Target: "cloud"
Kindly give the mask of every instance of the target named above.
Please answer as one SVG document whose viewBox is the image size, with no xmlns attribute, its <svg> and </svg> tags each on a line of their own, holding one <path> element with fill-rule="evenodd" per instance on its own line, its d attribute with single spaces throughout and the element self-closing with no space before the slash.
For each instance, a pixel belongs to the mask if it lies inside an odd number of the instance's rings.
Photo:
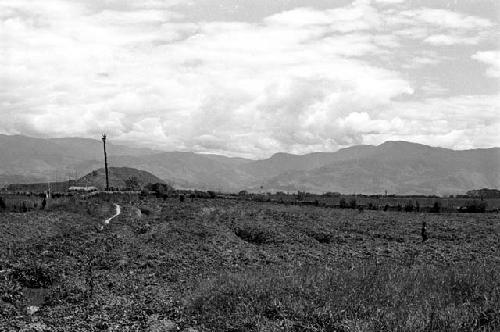
<svg viewBox="0 0 500 332">
<path fill-rule="evenodd" d="M 478 44 L 483 41 L 492 40 L 496 38 L 494 31 L 495 24 L 486 18 L 470 15 L 443 9 L 428 8 L 424 8 L 403 10 L 403 11 L 388 10 L 387 13 L 391 15 L 386 16 L 386 23 L 394 29 L 394 33 L 400 37 L 420 40 L 428 44 L 436 46 L 467 45 L 473 45 Z"/>
<path fill-rule="evenodd" d="M 461 44 L 469 44 L 471 45 L 476 44 L 480 41 L 479 36 L 471 37 L 460 36 L 456 35 L 439 34 L 431 35 L 424 39 L 424 42 L 427 43 L 438 46 L 447 46 Z"/>
<path fill-rule="evenodd" d="M 500 77 L 500 50 L 495 50 L 497 51 L 484 51 L 478 52 L 473 55 L 472 54 L 472 58 L 476 60 L 484 63 L 490 66 L 486 73 L 487 73 L 488 76 L 498 78 Z"/>
<path fill-rule="evenodd" d="M 445 95 L 450 91 L 439 84 L 435 82 L 430 81 L 426 81 L 422 86 L 421 85 L 419 90 L 425 95 L 428 96 L 434 96 L 438 95 L 440 96 Z"/>
<path fill-rule="evenodd" d="M 408 0 L 375 0 L 375 2 L 385 4 L 397 4 L 404 3 Z"/>
<path fill-rule="evenodd" d="M 388 140 L 406 140 L 434 146 L 439 142 L 439 146 L 458 149 L 468 149 L 478 147 L 497 147 L 500 140 L 500 119 L 497 110 L 500 105 L 500 95 L 466 95 L 464 96 L 427 98 L 421 101 L 409 102 L 396 102 L 381 116 L 380 120 L 389 121 L 400 118 L 401 126 L 395 130 L 385 130 L 363 136 L 363 142 L 367 144 L 378 144 Z"/>
<path fill-rule="evenodd" d="M 51 0 L 44 2 L 0 0 L 0 24 L 2 47 L 0 51 L 0 132 L 58 136 L 96 136 L 106 130 L 114 140 L 133 141 L 165 150 L 187 150 L 256 157 L 266 156 L 279 150 L 299 153 L 317 150 L 333 150 L 346 145 L 373 142 L 385 137 L 418 138 L 422 135 L 444 135 L 457 125 L 463 137 L 479 126 L 488 132 L 491 126 L 473 121 L 469 123 L 448 121 L 438 107 L 449 104 L 445 109 L 453 115 L 453 109 L 466 103 L 471 111 L 462 118 L 473 118 L 485 106 L 480 98 L 456 99 L 437 81 L 424 85 L 416 84 L 404 67 L 409 61 L 408 71 L 438 65 L 450 56 L 410 45 L 408 40 L 419 39 L 428 47 L 444 42 L 446 35 L 474 38 L 476 31 L 492 28 L 490 21 L 473 16 L 445 11 L 392 9 L 388 0 L 379 8 L 377 2 L 359 1 L 333 9 L 295 8 L 268 16 L 257 22 L 219 21 L 190 22 L 176 9 L 179 1 L 69 1 Z M 442 116 L 433 126 L 427 120 L 413 117 L 418 112 Z M 472 58 L 489 64 L 491 56 L 479 52 Z M 431 23 L 437 13 L 444 15 L 443 22 Z M 441 99 L 413 100 L 424 97 L 437 96 Z M 490 142 L 485 138 L 471 143 Z"/>
<path fill-rule="evenodd" d="M 422 8 L 418 9 L 406 10 L 398 14 L 399 18 L 402 20 L 409 20 L 415 22 L 424 23 L 431 26 L 437 26 L 442 28 L 463 30 L 461 29 L 480 29 L 491 28 L 494 24 L 488 19 L 471 15 L 468 15 L 444 9 L 428 8 Z"/>
</svg>

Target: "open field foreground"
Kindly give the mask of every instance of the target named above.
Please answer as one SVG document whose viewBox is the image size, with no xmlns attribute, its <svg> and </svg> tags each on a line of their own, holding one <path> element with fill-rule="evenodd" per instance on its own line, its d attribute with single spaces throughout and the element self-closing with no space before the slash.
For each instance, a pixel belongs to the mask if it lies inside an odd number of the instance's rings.
<svg viewBox="0 0 500 332">
<path fill-rule="evenodd" d="M 57 208 L 50 211 L 37 210 L 25 213 L 0 213 L 0 331 L 323 331 L 499 331 L 500 324 L 500 216 L 496 214 L 443 214 L 345 210 L 316 207 L 215 199 L 199 199 L 183 202 L 172 198 L 164 200 L 149 199 L 121 205 L 121 214 L 106 225 L 102 221 L 114 214 L 114 206 L 108 201 L 98 208 Z M 420 233 L 423 220 L 427 223 L 429 239 L 423 244 Z"/>
</svg>

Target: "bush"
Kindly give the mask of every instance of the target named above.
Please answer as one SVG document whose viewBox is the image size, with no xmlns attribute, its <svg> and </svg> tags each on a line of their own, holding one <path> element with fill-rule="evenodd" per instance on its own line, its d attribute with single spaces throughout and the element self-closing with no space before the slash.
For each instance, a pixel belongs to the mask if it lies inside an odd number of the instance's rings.
<svg viewBox="0 0 500 332">
<path fill-rule="evenodd" d="M 349 208 L 354 209 L 356 209 L 357 205 L 356 199 L 351 199 L 349 202 Z"/>
<path fill-rule="evenodd" d="M 308 235 L 309 236 L 313 238 L 320 243 L 327 244 L 328 244 L 334 241 L 335 237 L 330 233 L 324 232 L 309 232 Z"/>
<path fill-rule="evenodd" d="M 260 245 L 269 243 L 273 242 L 275 236 L 270 230 L 262 229 L 256 226 L 244 226 L 235 230 L 235 235 L 241 239 L 245 241 L 253 244 Z"/>
<path fill-rule="evenodd" d="M 58 272 L 54 268 L 49 266 L 45 264 L 33 263 L 25 263 L 14 266 L 12 273 L 12 278 L 18 282 L 24 287 L 31 288 L 45 288 L 50 286 L 58 280 Z"/>
<path fill-rule="evenodd" d="M 342 210 L 343 209 L 347 208 L 347 204 L 345 198 L 341 198 L 339 202 L 339 206 Z"/>
<path fill-rule="evenodd" d="M 465 207 L 460 209 L 461 212 L 472 213 L 483 213 L 485 212 L 487 208 L 487 204 L 485 201 L 481 201 L 473 200 L 472 202 L 468 202 Z"/>
<path fill-rule="evenodd" d="M 440 202 L 436 201 L 435 201 L 433 206 L 430 210 L 431 213 L 439 213 L 441 209 L 441 205 Z"/>
<path fill-rule="evenodd" d="M 413 212 L 414 208 L 413 202 L 412 201 L 408 201 L 405 205 L 404 209 L 406 213 L 407 212 Z"/>
<path fill-rule="evenodd" d="M 305 200 L 309 194 L 307 192 L 303 191 L 298 191 L 297 198 L 299 200 Z"/>
<path fill-rule="evenodd" d="M 141 214 L 147 216 L 151 215 L 152 213 L 152 211 L 148 208 L 144 207 L 140 207 Z"/>
</svg>

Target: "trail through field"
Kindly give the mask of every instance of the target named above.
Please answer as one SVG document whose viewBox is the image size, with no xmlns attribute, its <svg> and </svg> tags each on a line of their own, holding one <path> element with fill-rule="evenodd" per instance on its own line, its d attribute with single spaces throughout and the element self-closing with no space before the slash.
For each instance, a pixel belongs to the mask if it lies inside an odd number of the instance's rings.
<svg viewBox="0 0 500 332">
<path fill-rule="evenodd" d="M 117 204 L 114 204 L 116 208 L 116 214 L 109 218 L 104 221 L 105 224 L 109 224 L 110 221 L 121 214 L 121 206 Z"/>
</svg>

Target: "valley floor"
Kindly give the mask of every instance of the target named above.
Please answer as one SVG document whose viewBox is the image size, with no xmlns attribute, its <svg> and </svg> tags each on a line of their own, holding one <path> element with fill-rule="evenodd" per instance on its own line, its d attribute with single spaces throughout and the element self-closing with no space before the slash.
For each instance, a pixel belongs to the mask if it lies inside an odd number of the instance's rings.
<svg viewBox="0 0 500 332">
<path fill-rule="evenodd" d="M 175 199 L 160 200 L 149 199 L 121 205 L 121 214 L 106 225 L 103 216 L 89 209 L 61 208 L 55 210 L 0 214 L 0 331 L 88 331 L 97 330 L 120 331 L 392 331 L 494 331 L 500 327 L 500 214 L 430 214 L 372 211 L 342 210 L 310 206 L 295 206 L 217 199 L 199 199 L 182 203 Z M 425 220 L 430 238 L 423 244 L 420 233 Z M 115 212 L 111 203 L 104 203 L 110 205 L 108 218 Z"/>
</svg>

